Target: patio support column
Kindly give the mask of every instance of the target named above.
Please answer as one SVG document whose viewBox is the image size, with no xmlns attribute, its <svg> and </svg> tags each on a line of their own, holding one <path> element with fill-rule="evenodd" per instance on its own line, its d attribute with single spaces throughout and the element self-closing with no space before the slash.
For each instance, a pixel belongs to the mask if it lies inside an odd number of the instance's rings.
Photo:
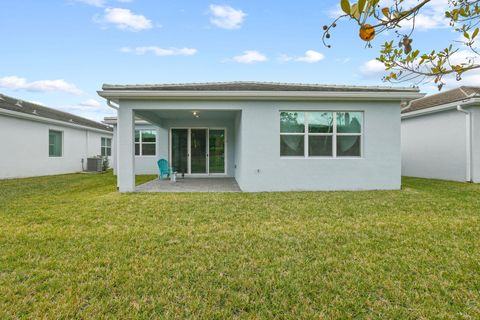
<svg viewBox="0 0 480 320">
<path fill-rule="evenodd" d="M 127 106 L 119 107 L 118 114 L 118 123 L 117 132 L 118 138 L 117 143 L 118 150 L 117 157 L 117 184 L 119 192 L 131 192 L 135 191 L 135 174 L 134 141 L 134 130 L 135 126 L 134 121 L 134 113 L 132 109 Z"/>
</svg>

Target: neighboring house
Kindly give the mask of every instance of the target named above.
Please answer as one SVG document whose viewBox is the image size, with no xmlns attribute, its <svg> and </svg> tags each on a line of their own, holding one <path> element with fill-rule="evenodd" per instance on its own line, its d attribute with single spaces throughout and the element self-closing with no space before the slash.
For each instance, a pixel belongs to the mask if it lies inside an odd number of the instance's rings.
<svg viewBox="0 0 480 320">
<path fill-rule="evenodd" d="M 402 174 L 408 176 L 464 181 L 480 182 L 480 87 L 463 86 L 458 88 L 425 97 L 411 102 L 409 106 L 402 111 Z"/>
<path fill-rule="evenodd" d="M 158 173 L 156 162 L 160 158 L 168 159 L 178 172 L 190 177 L 234 177 L 243 191 L 337 190 L 398 189 L 401 183 L 400 128 L 400 104 L 423 96 L 414 88 L 371 87 L 245 82 L 139 85 L 104 85 L 99 95 L 107 99 L 108 104 L 118 110 L 118 119 L 107 119 L 114 127 L 117 153 L 114 161 L 118 178 L 118 187 L 121 192 L 135 191 L 134 173 Z M 145 121 L 135 123 L 136 117 Z"/>
<path fill-rule="evenodd" d="M 113 132 L 110 126 L 93 121 L 71 114 L 3 95 L 0 95 L 0 179 L 49 175 L 78 172 L 82 171 L 82 159 L 86 163 L 86 158 L 98 155 L 109 155 L 112 151 L 112 142 Z"/>
</svg>

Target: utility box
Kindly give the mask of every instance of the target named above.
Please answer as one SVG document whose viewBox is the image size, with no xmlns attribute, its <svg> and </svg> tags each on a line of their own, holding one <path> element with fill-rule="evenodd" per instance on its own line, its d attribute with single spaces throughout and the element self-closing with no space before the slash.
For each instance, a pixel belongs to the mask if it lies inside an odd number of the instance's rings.
<svg viewBox="0 0 480 320">
<path fill-rule="evenodd" d="M 100 158 L 87 158 L 87 171 L 92 172 L 102 172 L 103 170 L 103 160 Z"/>
</svg>

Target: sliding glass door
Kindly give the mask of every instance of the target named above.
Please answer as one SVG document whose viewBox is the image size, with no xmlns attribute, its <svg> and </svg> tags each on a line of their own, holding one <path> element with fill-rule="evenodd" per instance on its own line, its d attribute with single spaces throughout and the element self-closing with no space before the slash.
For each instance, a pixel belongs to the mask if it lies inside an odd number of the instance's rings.
<svg viewBox="0 0 480 320">
<path fill-rule="evenodd" d="M 208 132 L 207 129 L 190 129 L 191 133 L 191 142 L 190 146 L 191 150 L 191 174 L 204 174 L 208 173 L 207 170 L 207 136 Z"/>
<path fill-rule="evenodd" d="M 226 158 L 225 154 L 226 148 L 226 134 L 225 129 L 189 128 L 175 128 L 171 130 L 171 142 L 170 146 L 171 164 L 178 173 L 193 174 L 226 174 Z"/>
<path fill-rule="evenodd" d="M 209 173 L 216 174 L 221 174 L 225 173 L 225 129 L 210 129 L 209 132 Z"/>
<path fill-rule="evenodd" d="M 188 149 L 189 131 L 188 129 L 172 129 L 171 134 L 171 164 L 175 169 L 179 173 L 188 173 L 189 171 L 188 165 L 189 153 Z"/>
</svg>

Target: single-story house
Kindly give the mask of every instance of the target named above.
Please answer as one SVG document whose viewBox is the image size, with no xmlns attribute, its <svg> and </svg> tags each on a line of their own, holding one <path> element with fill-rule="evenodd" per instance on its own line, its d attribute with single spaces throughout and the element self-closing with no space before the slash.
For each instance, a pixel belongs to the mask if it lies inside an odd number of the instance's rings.
<svg viewBox="0 0 480 320">
<path fill-rule="evenodd" d="M 408 176 L 474 182 L 480 182 L 480 87 L 462 86 L 461 87 L 436 94 L 412 101 L 402 112 L 402 174 Z"/>
<path fill-rule="evenodd" d="M 101 155 L 107 156 L 111 154 L 113 131 L 110 126 L 68 113 L 11 97 L 0 95 L 0 179 L 39 176 L 80 172 L 86 165 L 86 158 Z"/>
<path fill-rule="evenodd" d="M 123 192 L 135 191 L 134 177 L 136 173 L 157 173 L 156 160 L 167 159 L 177 172 L 191 178 L 212 177 L 234 177 L 242 191 L 340 190 L 399 189 L 401 184 L 400 123 L 401 104 L 422 96 L 417 88 L 407 88 L 249 82 L 136 85 L 105 85 L 98 93 L 109 105 L 118 110 L 118 119 L 107 119 L 113 126 L 117 149 L 114 164 L 119 190 Z"/>
</svg>

